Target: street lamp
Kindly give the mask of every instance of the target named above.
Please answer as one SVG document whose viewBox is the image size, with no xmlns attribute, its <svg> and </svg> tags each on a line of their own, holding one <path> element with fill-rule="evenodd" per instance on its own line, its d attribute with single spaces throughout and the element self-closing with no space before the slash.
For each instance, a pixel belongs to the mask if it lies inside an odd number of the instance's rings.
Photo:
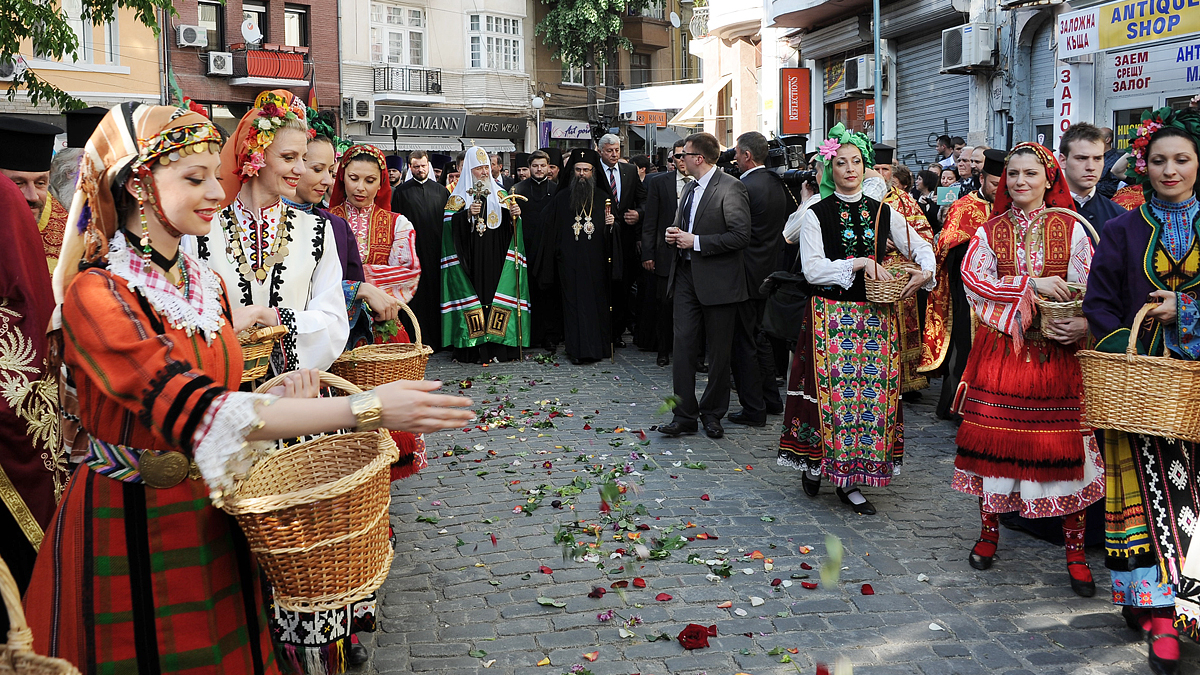
<svg viewBox="0 0 1200 675">
<path fill-rule="evenodd" d="M 536 125 L 535 129 L 538 141 L 535 147 L 540 146 L 541 140 L 541 128 L 540 121 L 541 111 L 544 106 L 544 101 L 542 97 L 538 96 L 534 96 L 531 100 L 531 107 L 535 110 L 536 118 Z"/>
</svg>

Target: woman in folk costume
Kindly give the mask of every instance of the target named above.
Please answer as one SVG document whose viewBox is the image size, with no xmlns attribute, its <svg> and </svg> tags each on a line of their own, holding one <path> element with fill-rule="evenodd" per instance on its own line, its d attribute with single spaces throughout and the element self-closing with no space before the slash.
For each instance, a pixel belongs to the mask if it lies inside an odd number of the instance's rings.
<svg viewBox="0 0 1200 675">
<path fill-rule="evenodd" d="M 1094 258 L 1083 308 L 1100 351 L 1125 352 L 1134 315 L 1147 301 L 1161 303 L 1147 314 L 1156 322 L 1137 328 L 1139 352 L 1193 361 L 1200 359 L 1200 205 L 1197 200 L 1197 173 L 1200 166 L 1200 113 L 1194 110 L 1178 111 L 1165 108 L 1143 114 L 1143 120 L 1132 134 L 1133 171 L 1143 186 L 1147 203 L 1108 222 Z M 1160 437 L 1105 430 L 1104 435 L 1107 482 L 1107 566 L 1111 570 L 1114 603 L 1120 605 L 1131 629 L 1145 631 L 1150 642 L 1149 665 L 1154 673 L 1177 673 L 1180 654 L 1178 633 L 1200 642 L 1200 523 L 1200 482 L 1197 477 L 1200 460 L 1197 444 Z"/>
<path fill-rule="evenodd" d="M 346 344 L 349 331 L 335 240 L 330 224 L 284 203 L 282 197 L 293 197 L 304 168 L 303 158 L 309 137 L 304 103 L 289 92 L 277 89 L 260 94 L 222 150 L 222 185 L 226 194 L 210 235 L 196 238 L 198 256 L 224 279 L 235 307 L 257 307 L 256 321 L 266 326 L 285 325 L 290 331 L 279 342 L 271 358 L 271 373 L 278 374 L 301 368 L 328 369 Z"/>
<path fill-rule="evenodd" d="M 123 103 L 106 116 L 88 142 L 53 290 L 61 305 L 65 360 L 77 387 L 89 455 L 70 480 L 43 542 L 24 602 L 38 649 L 68 660 L 84 672 L 136 672 L 268 675 L 279 672 L 267 630 L 258 567 L 233 518 L 213 506 L 275 446 L 272 440 L 350 428 L 399 428 L 419 432 L 460 425 L 472 415 L 442 406 L 467 404 L 465 399 L 428 394 L 438 383 L 395 382 L 354 397 L 317 400 L 315 371 L 297 373 L 268 395 L 238 392 L 243 363 L 235 332 L 255 321 L 255 309 L 232 310 L 220 276 L 180 248 L 181 236 L 207 233 L 225 195 L 218 179 L 220 135 L 204 116 L 174 108 Z"/>
<path fill-rule="evenodd" d="M 974 233 L 961 268 L 967 297 L 980 322 L 956 398 L 963 420 L 958 432 L 953 489 L 979 497 L 982 532 L 969 557 L 972 568 L 989 569 L 998 544 L 998 515 L 1016 510 L 1025 518 L 1062 517 L 1070 582 L 1077 595 L 1094 596 L 1095 586 L 1083 552 L 1085 508 L 1104 496 L 1103 464 L 1092 432 L 1082 426 L 1080 410 L 1081 376 L 1075 353 L 1088 331 L 1084 317 L 1051 320 L 1052 340 L 1031 327 L 1036 312 L 1035 295 L 1063 302 L 1071 297 L 1067 283 L 1086 283 L 1093 252 L 1084 227 L 1071 217 L 1054 214 L 1045 219 L 1026 250 L 1027 233 L 1033 220 L 1047 207 L 1072 209 L 1072 201 L 1060 167 L 1048 150 L 1035 143 L 1021 143 L 1010 152 L 996 193 L 991 219 Z"/>
<path fill-rule="evenodd" d="M 376 304 L 380 304 L 373 336 L 360 343 L 410 343 L 409 334 L 397 319 L 400 301 L 407 304 L 416 292 L 421 272 L 420 261 L 416 254 L 416 232 L 410 221 L 402 215 L 391 212 L 392 189 L 389 183 L 385 157 L 376 147 L 368 145 L 353 145 L 343 153 L 338 167 L 330 201 L 330 213 L 346 220 L 355 236 L 359 252 L 364 262 L 365 280 L 389 297 L 368 303 L 374 312 Z"/>
<path fill-rule="evenodd" d="M 788 387 L 784 431 L 780 439 L 779 464 L 803 470 L 801 480 L 807 495 L 816 497 L 823 476 L 835 484 L 839 498 L 860 514 L 875 514 L 875 507 L 862 495 L 857 485 L 887 486 L 903 460 L 903 422 L 900 404 L 900 337 L 895 306 L 875 304 L 866 300 L 865 278 L 892 279 L 892 275 L 879 264 L 892 242 L 902 255 L 919 263 L 921 270 L 911 272 L 904 298 L 934 284 L 934 254 L 931 246 L 894 210 L 862 193 L 863 173 L 872 165 L 873 147 L 865 135 L 848 131 L 838 123 L 819 149 L 824 165 L 820 187 L 823 199 L 803 214 L 799 234 L 802 266 L 811 294 L 795 352 Z"/>
</svg>

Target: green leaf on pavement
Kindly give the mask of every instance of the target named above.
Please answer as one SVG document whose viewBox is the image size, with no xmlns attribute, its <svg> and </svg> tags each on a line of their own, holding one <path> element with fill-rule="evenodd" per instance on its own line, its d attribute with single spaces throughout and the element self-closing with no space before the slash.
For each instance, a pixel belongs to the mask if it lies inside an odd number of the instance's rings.
<svg viewBox="0 0 1200 675">
<path fill-rule="evenodd" d="M 468 655 L 473 658 L 482 658 L 487 656 L 487 651 L 477 649 L 469 651 Z"/>
<path fill-rule="evenodd" d="M 767 655 L 772 656 L 777 656 L 783 654 L 785 651 L 783 647 L 777 646 L 767 652 Z"/>
<path fill-rule="evenodd" d="M 566 606 L 566 602 L 546 597 L 538 597 L 536 601 L 540 605 L 549 607 L 562 608 Z"/>
</svg>

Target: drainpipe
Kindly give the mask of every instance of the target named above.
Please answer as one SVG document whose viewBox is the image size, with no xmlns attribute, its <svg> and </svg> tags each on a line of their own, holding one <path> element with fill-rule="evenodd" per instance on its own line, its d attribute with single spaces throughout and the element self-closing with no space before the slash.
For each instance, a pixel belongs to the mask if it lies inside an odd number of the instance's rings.
<svg viewBox="0 0 1200 675">
<path fill-rule="evenodd" d="M 159 46 L 160 66 L 160 104 L 165 105 L 169 103 L 168 88 L 169 84 L 169 51 L 168 44 L 170 27 L 168 18 L 165 10 L 160 8 L 157 12 L 159 16 L 160 34 Z"/>
</svg>

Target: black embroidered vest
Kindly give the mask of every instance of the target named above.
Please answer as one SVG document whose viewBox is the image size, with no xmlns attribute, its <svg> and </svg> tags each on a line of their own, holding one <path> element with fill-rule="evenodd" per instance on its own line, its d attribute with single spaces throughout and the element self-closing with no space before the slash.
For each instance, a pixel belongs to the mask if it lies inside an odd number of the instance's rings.
<svg viewBox="0 0 1200 675">
<path fill-rule="evenodd" d="M 881 261 L 885 258 L 887 241 L 890 237 L 891 208 L 885 204 L 880 209 L 880 202 L 863 195 L 860 202 L 846 203 L 849 208 L 849 223 L 844 223 L 841 216 L 841 200 L 835 195 L 830 195 L 813 206 L 812 210 L 820 222 L 825 255 L 830 260 L 840 260 L 871 255 L 871 243 L 874 244 L 874 260 Z M 836 285 L 828 286 L 811 285 L 811 294 L 830 299 L 857 302 L 866 302 L 864 272 L 860 269 L 855 275 L 854 283 L 848 290 Z M 864 207 L 870 215 L 864 220 L 862 213 Z M 876 230 L 875 221 L 878 213 L 879 224 Z"/>
</svg>

